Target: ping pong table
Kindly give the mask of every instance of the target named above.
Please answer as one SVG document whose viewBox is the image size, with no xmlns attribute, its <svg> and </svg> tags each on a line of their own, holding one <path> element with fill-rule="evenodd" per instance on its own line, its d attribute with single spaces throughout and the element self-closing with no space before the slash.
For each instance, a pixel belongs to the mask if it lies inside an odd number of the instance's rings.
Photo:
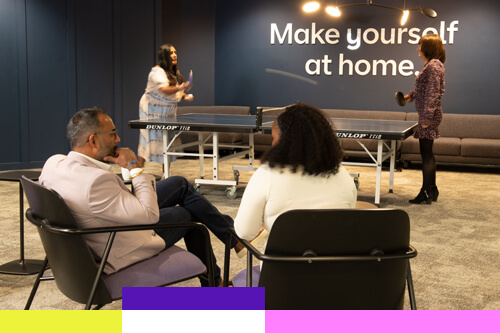
<svg viewBox="0 0 500 333">
<path fill-rule="evenodd" d="M 233 199 L 237 197 L 236 188 L 239 179 L 239 170 L 255 170 L 254 165 L 254 133 L 258 132 L 262 123 L 261 113 L 255 116 L 245 115 L 201 114 L 195 114 L 195 113 L 180 115 L 162 121 L 154 119 L 146 120 L 137 120 L 129 121 L 129 128 L 157 130 L 163 130 L 164 160 L 164 178 L 170 177 L 170 170 L 168 160 L 168 156 L 194 156 L 199 158 L 200 166 L 200 178 L 195 180 L 195 188 L 199 191 L 200 185 L 218 185 L 227 186 L 226 191 L 227 198 Z M 234 180 L 219 180 L 219 163 L 229 159 L 242 157 L 248 155 L 248 167 L 233 167 Z M 241 144 L 219 144 L 219 132 L 241 133 L 245 133 L 249 134 L 249 142 L 247 145 Z M 175 145 L 174 141 L 184 131 L 198 132 L 198 140 L 193 142 Z M 212 158 L 213 164 L 213 172 L 212 179 L 205 179 L 204 174 L 204 157 Z M 219 148 L 239 148 L 241 151 L 222 157 L 219 156 Z M 182 148 L 198 146 L 198 153 L 183 152 Z M 206 154 L 204 150 L 205 146 L 212 146 L 212 154 Z M 168 133 L 172 131 L 176 134 L 170 141 Z M 204 139 L 202 132 L 210 132 L 210 135 Z M 212 143 L 207 142 L 212 137 Z"/>
<path fill-rule="evenodd" d="M 258 109 L 255 115 L 191 114 L 180 115 L 166 120 L 135 120 L 129 121 L 129 127 L 139 129 L 163 130 L 163 138 L 165 162 L 164 178 L 171 175 L 167 156 L 198 156 L 200 163 L 200 179 L 195 179 L 195 187 L 199 190 L 199 185 L 206 184 L 227 186 L 226 193 L 228 198 L 233 199 L 237 197 L 236 188 L 238 181 L 239 170 L 254 170 L 254 134 L 258 132 L 270 134 L 275 116 L 263 116 L 262 109 Z M 389 192 L 393 191 L 396 148 L 397 141 L 404 140 L 412 134 L 418 122 L 378 120 L 349 119 L 340 118 L 332 119 L 337 135 L 340 139 L 347 138 L 355 139 L 365 151 L 373 162 L 342 162 L 346 165 L 375 166 L 377 170 L 375 196 L 375 204 L 380 205 L 380 194 L 382 167 L 382 163 L 390 157 L 390 171 Z M 219 162 L 233 158 L 241 157 L 248 154 L 248 167 L 233 167 L 234 180 L 219 180 Z M 250 136 L 248 145 L 220 145 L 218 141 L 219 132 L 246 133 Z M 185 131 L 198 132 L 198 141 L 184 144 L 173 145 L 175 138 Z M 213 179 L 204 179 L 203 165 L 205 157 L 211 157 L 213 161 Z M 377 140 L 377 152 L 370 152 L 360 140 L 367 139 Z M 240 152 L 219 158 L 219 148 L 242 148 Z M 181 152 L 175 150 L 198 145 L 198 153 Z M 213 146 L 213 154 L 205 154 L 204 146 Z M 168 140 L 168 134 L 171 130 L 176 133 L 172 140 Z M 202 132 L 212 132 L 204 141 Z M 214 138 L 212 144 L 206 143 L 210 137 Z M 382 151 L 385 145 L 387 151 Z"/>
<path fill-rule="evenodd" d="M 351 162 L 343 161 L 342 165 L 374 166 L 377 170 L 376 175 L 375 204 L 380 205 L 380 193 L 382 169 L 382 163 L 390 157 L 389 193 L 393 192 L 394 175 L 397 141 L 403 141 L 411 135 L 418 122 L 406 121 L 378 120 L 368 119 L 331 118 L 337 137 L 341 140 L 345 138 L 350 138 L 356 140 L 358 144 L 362 147 L 366 154 L 371 160 L 371 162 Z M 360 140 L 365 139 L 377 140 L 377 152 L 371 152 Z M 262 133 L 271 135 L 272 123 L 267 122 L 262 124 L 261 129 Z M 356 179 L 359 175 L 350 174 Z M 382 151 L 385 146 L 387 151 Z"/>
</svg>

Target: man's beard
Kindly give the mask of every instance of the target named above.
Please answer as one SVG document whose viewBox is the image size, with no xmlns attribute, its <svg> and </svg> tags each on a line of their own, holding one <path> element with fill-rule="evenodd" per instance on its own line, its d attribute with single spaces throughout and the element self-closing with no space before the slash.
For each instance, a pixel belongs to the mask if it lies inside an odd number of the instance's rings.
<svg viewBox="0 0 500 333">
<path fill-rule="evenodd" d="M 116 151 L 118 147 L 115 144 L 115 146 L 111 148 L 99 153 L 96 157 L 95 159 L 100 161 L 105 162 L 104 159 L 104 157 L 108 156 L 115 157 L 116 153 Z"/>
</svg>

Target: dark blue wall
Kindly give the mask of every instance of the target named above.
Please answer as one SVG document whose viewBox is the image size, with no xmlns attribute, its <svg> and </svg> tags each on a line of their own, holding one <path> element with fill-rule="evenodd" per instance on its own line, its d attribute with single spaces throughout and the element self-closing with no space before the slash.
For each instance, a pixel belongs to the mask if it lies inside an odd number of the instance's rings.
<svg viewBox="0 0 500 333">
<path fill-rule="evenodd" d="M 326 108 L 338 108 L 368 110 L 397 110 L 414 111 L 413 103 L 403 109 L 394 103 L 394 92 L 400 90 L 407 92 L 413 88 L 415 76 L 389 75 L 384 76 L 379 72 L 375 75 L 339 75 L 339 54 L 355 63 L 361 60 L 393 60 L 398 64 L 404 60 L 411 60 L 416 70 L 421 70 L 423 63 L 416 50 L 417 45 L 407 43 L 409 34 L 405 34 L 401 44 L 385 45 L 380 42 L 370 45 L 363 42 L 358 50 L 348 50 L 347 29 L 376 29 L 380 34 L 382 27 L 388 31 L 392 28 L 398 29 L 401 15 L 395 10 L 368 6 L 345 7 L 341 18 L 332 18 L 323 13 L 306 14 L 301 11 L 302 1 L 260 0 L 242 1 L 220 0 L 216 2 L 216 74 L 215 86 L 216 104 L 232 104 L 277 106 L 290 104 L 298 100 Z M 430 7 L 437 11 L 438 17 L 433 19 L 413 11 L 405 27 L 424 29 L 431 26 L 440 31 L 442 20 L 447 29 L 457 20 L 453 43 L 446 45 L 447 59 L 446 92 L 443 98 L 444 112 L 456 113 L 500 114 L 498 104 L 491 99 L 499 93 L 500 63 L 498 37 L 500 29 L 500 2 L 496 0 L 480 0 L 472 2 L 463 0 L 432 1 L 428 0 L 407 0 L 406 7 Z M 311 29 L 314 21 L 317 30 L 335 28 L 340 32 L 339 44 L 300 45 L 295 42 L 271 45 L 271 24 L 275 22 L 282 35 L 288 22 L 293 24 L 293 33 L 298 29 Z M 328 75 L 322 70 L 320 75 L 308 75 L 305 69 L 306 62 L 310 59 L 323 59 L 326 54 L 332 61 L 329 68 L 333 75 Z M 403 6 L 403 1 L 375 0 L 380 4 Z M 352 1 L 344 0 L 337 3 L 363 3 L 363 1 Z M 301 75 L 304 80 L 286 75 L 282 74 Z M 369 33 L 367 38 L 374 39 L 374 33 Z M 366 65 L 360 65 L 360 71 L 366 69 Z M 445 38 L 449 43 L 449 35 L 446 31 Z M 318 84 L 313 84 L 306 79 L 313 80 Z M 301 40 L 305 34 L 299 34 Z M 283 71 L 276 75 L 276 70 Z"/>
<path fill-rule="evenodd" d="M 122 138 L 122 145 L 137 148 L 138 132 L 128 128 L 127 121 L 138 118 L 138 102 L 144 90 L 150 68 L 156 64 L 157 50 L 161 43 L 172 42 L 179 51 L 179 62 L 183 73 L 194 72 L 193 105 L 216 105 L 283 106 L 299 100 L 325 108 L 414 111 L 412 104 L 402 109 L 395 105 L 393 95 L 396 90 L 409 91 L 414 86 L 414 76 L 370 74 L 338 75 L 338 61 L 340 53 L 353 62 L 378 60 L 411 61 L 417 71 L 423 68 L 414 44 L 409 44 L 406 34 L 402 44 L 391 45 L 362 43 L 358 50 L 349 50 L 346 35 L 347 29 L 398 30 L 400 14 L 392 10 L 365 6 L 344 8 L 341 19 L 332 19 L 321 13 L 306 15 L 301 12 L 301 0 L 185 0 L 181 1 L 153 0 L 1 0 L 0 7 L 0 94 L 2 120 L 0 124 L 0 170 L 42 166 L 48 157 L 56 153 L 67 153 L 69 148 L 64 131 L 69 118 L 79 109 L 96 105 L 105 107 L 113 118 Z M 406 0 L 407 7 L 421 6 L 436 9 L 439 18 L 431 19 L 413 11 L 405 27 L 424 29 L 431 26 L 440 30 L 441 22 L 448 28 L 454 20 L 458 22 L 453 44 L 446 44 L 447 60 L 446 92 L 443 98 L 444 111 L 452 113 L 500 114 L 496 100 L 499 90 L 500 64 L 498 39 L 500 4 L 497 0 L 478 0 L 474 2 L 462 0 Z M 317 30 L 335 28 L 340 32 L 339 43 L 334 45 L 271 44 L 271 23 L 276 23 L 281 35 L 289 22 L 293 25 L 293 33 L 298 29 L 311 29 L 314 21 Z M 308 75 L 304 67 L 309 59 L 323 59 L 326 54 L 332 61 L 328 68 L 333 74 Z M 374 3 L 396 5 L 404 1 L 378 0 Z M 343 0 L 338 3 L 364 2 L 352 0 Z"/>
<path fill-rule="evenodd" d="M 161 0 L 25 0 L 1 0 L 0 5 L 0 96 L 2 107 L 0 169 L 14 169 L 41 166 L 48 157 L 56 153 L 67 153 L 70 147 L 65 136 L 65 127 L 71 116 L 79 109 L 98 105 L 107 109 L 121 135 L 123 145 L 136 146 L 138 133 L 128 128 L 127 121 L 138 117 L 138 101 L 144 89 L 150 67 L 156 63 L 156 51 L 161 42 Z"/>
<path fill-rule="evenodd" d="M 194 101 L 189 103 L 189 105 L 214 105 L 214 96 L 215 30 L 215 19 L 214 6 L 215 0 L 191 0 L 175 1 L 163 0 L 163 43 L 169 43 L 174 45 L 178 53 L 178 62 L 181 73 L 186 77 L 191 69 L 193 72 L 193 87 L 190 93 L 194 94 Z M 181 105 L 187 105 L 187 102 L 181 101 Z"/>
</svg>

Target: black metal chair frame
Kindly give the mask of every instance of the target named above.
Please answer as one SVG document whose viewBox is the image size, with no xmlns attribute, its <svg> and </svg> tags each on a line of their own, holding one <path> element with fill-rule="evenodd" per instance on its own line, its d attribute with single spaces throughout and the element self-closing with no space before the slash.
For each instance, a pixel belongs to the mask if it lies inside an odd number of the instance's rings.
<svg viewBox="0 0 500 333">
<path fill-rule="evenodd" d="M 336 256 L 317 256 L 313 252 L 309 253 L 305 252 L 303 256 L 280 256 L 263 254 L 248 241 L 238 237 L 234 228 L 230 228 L 226 237 L 225 250 L 223 278 L 224 282 L 224 286 L 227 286 L 229 279 L 230 251 L 231 238 L 235 237 L 247 248 L 246 287 L 252 287 L 252 275 L 253 255 L 260 261 L 277 262 L 305 262 L 309 263 L 318 262 L 329 262 L 338 261 L 336 262 L 375 261 L 379 262 L 387 260 L 410 259 L 416 257 L 418 253 L 416 249 L 411 245 L 405 254 L 391 254 L 387 255 L 376 252 L 370 255 Z M 408 263 L 406 279 L 411 310 L 417 310 L 412 275 L 409 260 Z"/>
<path fill-rule="evenodd" d="M 0 273 L 4 274 L 23 275 L 30 275 L 37 274 L 43 264 L 43 260 L 29 259 L 25 259 L 24 243 L 25 245 L 24 236 L 24 194 L 21 182 L 21 175 L 32 180 L 37 180 L 40 175 L 40 171 L 32 170 L 10 170 L 12 171 L 0 172 L 0 181 L 17 181 L 19 184 L 19 214 L 20 228 L 19 232 L 20 252 L 20 259 L 11 261 L 0 266 Z"/>
<path fill-rule="evenodd" d="M 30 207 L 26 212 L 26 216 L 29 221 L 37 227 L 42 229 L 50 233 L 78 236 L 101 233 L 110 233 L 105 249 L 102 255 L 94 281 L 86 305 L 85 310 L 91 309 L 92 304 L 102 277 L 105 265 L 114 241 L 117 232 L 161 229 L 184 228 L 196 228 L 202 231 L 205 239 L 205 248 L 207 255 L 207 259 L 206 271 L 199 275 L 188 277 L 184 279 L 172 282 L 163 286 L 174 284 L 199 276 L 207 274 L 209 286 L 215 287 L 210 236 L 208 230 L 202 223 L 196 222 L 187 222 L 167 224 L 128 225 L 130 226 L 109 227 L 82 229 L 77 229 L 61 228 L 56 226 L 50 225 L 50 221 L 46 219 L 41 219 L 34 216 Z M 56 280 L 53 276 L 43 276 L 49 262 L 48 258 L 46 257 L 36 279 L 30 295 L 24 310 L 29 310 L 39 285 L 40 281 Z M 99 309 L 113 301 L 118 299 L 110 299 L 111 302 L 103 304 L 99 304 L 93 309 Z M 57 194 L 58 193 L 50 189 L 50 190 Z M 23 177 L 27 181 L 31 181 Z"/>
</svg>

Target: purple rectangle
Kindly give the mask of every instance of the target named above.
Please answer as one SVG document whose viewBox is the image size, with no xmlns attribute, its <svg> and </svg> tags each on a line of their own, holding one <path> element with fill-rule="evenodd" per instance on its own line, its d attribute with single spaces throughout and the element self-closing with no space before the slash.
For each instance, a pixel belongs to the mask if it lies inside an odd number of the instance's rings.
<svg viewBox="0 0 500 333">
<path fill-rule="evenodd" d="M 123 289 L 122 309 L 125 310 L 265 310 L 265 288 L 206 288 L 184 287 L 166 287 L 162 288 L 144 287 L 127 287 Z"/>
</svg>

